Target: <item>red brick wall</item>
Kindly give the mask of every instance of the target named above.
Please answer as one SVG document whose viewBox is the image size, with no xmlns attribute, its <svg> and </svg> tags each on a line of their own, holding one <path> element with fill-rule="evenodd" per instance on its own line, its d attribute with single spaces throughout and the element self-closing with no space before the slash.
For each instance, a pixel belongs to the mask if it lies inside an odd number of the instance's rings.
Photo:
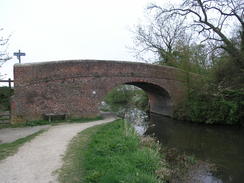
<svg viewBox="0 0 244 183">
<path fill-rule="evenodd" d="M 68 61 L 46 62 L 29 64 L 16 64 L 14 67 L 15 93 L 12 99 L 12 123 L 22 122 L 28 120 L 37 120 L 42 118 L 43 114 L 55 113 L 56 114 L 65 114 L 69 117 L 79 117 L 96 116 L 99 112 L 98 107 L 107 93 L 115 87 L 122 84 L 129 83 L 139 86 L 149 94 L 151 109 L 154 112 L 170 115 L 175 105 L 185 96 L 185 73 L 174 68 L 141 63 L 129 62 L 108 61 L 86 60 Z M 94 90 L 97 94 L 92 94 Z"/>
</svg>

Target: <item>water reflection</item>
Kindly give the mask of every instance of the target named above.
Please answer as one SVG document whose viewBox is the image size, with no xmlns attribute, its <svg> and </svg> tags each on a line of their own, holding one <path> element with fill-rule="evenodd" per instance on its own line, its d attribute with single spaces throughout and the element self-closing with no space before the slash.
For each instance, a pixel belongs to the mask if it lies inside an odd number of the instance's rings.
<svg viewBox="0 0 244 183">
<path fill-rule="evenodd" d="M 154 133 L 155 135 L 163 145 L 174 148 L 176 148 L 181 151 L 191 154 L 193 154 L 198 158 L 207 162 L 211 162 L 216 164 L 218 169 L 217 174 L 213 175 L 209 172 L 201 178 L 201 182 L 206 183 L 221 183 L 221 179 L 225 183 L 239 183 L 243 182 L 244 178 L 244 129 L 237 128 L 223 127 L 218 126 L 213 127 L 204 125 L 199 125 L 195 124 L 176 121 L 162 116 L 152 115 L 149 123 L 156 124 L 151 126 L 148 130 L 149 133 Z"/>
<path fill-rule="evenodd" d="M 189 173 L 188 177 L 191 177 L 185 182 L 190 183 L 241 183 L 244 179 L 244 129 L 234 127 L 214 126 L 202 125 L 177 121 L 170 118 L 157 115 L 151 115 L 150 123 L 146 113 L 137 109 L 129 109 L 124 112 L 124 116 L 126 120 L 132 123 L 138 133 L 142 135 L 147 130 L 146 134 L 153 134 L 159 140 L 161 144 L 170 148 L 175 148 L 178 150 L 195 156 L 199 159 L 205 162 L 214 163 L 217 167 L 217 171 L 213 173 L 210 168 L 206 167 L 209 163 L 202 164 Z"/>
</svg>

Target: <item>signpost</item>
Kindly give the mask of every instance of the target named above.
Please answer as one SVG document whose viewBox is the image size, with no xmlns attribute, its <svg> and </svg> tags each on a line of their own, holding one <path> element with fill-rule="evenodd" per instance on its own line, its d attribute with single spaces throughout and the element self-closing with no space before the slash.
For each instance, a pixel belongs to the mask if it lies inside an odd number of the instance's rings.
<svg viewBox="0 0 244 183">
<path fill-rule="evenodd" d="M 21 56 L 25 56 L 27 55 L 23 52 L 22 52 L 19 50 L 18 52 L 14 52 L 13 55 L 16 56 L 19 61 L 20 64 L 21 62 Z"/>
</svg>

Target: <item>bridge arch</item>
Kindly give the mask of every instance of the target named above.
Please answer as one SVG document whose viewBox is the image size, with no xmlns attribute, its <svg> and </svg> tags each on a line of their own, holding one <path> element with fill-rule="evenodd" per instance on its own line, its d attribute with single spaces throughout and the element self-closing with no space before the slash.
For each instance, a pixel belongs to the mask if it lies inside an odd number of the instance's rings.
<svg viewBox="0 0 244 183">
<path fill-rule="evenodd" d="M 161 114 L 167 116 L 171 116 L 172 114 L 173 109 L 172 106 L 172 102 L 171 97 L 167 90 L 160 86 L 151 82 L 139 81 L 128 81 L 126 82 L 120 83 L 116 83 L 115 86 L 110 87 L 105 89 L 105 92 L 99 97 L 98 101 L 98 105 L 99 105 L 106 95 L 110 92 L 115 88 L 121 85 L 130 85 L 135 86 L 143 90 L 147 95 L 149 100 L 150 112 Z"/>
<path fill-rule="evenodd" d="M 11 119 L 12 123 L 23 122 L 29 120 L 37 120 L 42 119 L 43 115 L 48 113 L 63 114 L 71 118 L 76 117 L 86 117 L 98 115 L 100 102 L 107 93 L 117 86 L 124 84 L 134 85 L 144 90 L 149 96 L 151 111 L 157 113 L 167 115 L 172 115 L 176 105 L 185 97 L 186 85 L 186 75 L 183 71 L 169 67 L 142 63 L 113 61 L 91 60 L 72 60 L 70 61 L 64 61 L 46 62 L 27 64 L 16 64 L 14 67 L 14 95 L 11 104 Z"/>
</svg>

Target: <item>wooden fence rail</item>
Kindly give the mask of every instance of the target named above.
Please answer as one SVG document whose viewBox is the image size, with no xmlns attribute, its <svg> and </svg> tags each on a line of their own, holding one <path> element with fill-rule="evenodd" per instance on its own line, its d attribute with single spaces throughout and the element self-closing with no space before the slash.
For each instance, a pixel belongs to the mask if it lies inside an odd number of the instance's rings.
<svg viewBox="0 0 244 183">
<path fill-rule="evenodd" d="M 9 88 L 11 88 L 11 83 L 15 81 L 13 80 L 11 80 L 10 78 L 7 80 L 0 80 L 0 82 L 8 83 Z"/>
</svg>

